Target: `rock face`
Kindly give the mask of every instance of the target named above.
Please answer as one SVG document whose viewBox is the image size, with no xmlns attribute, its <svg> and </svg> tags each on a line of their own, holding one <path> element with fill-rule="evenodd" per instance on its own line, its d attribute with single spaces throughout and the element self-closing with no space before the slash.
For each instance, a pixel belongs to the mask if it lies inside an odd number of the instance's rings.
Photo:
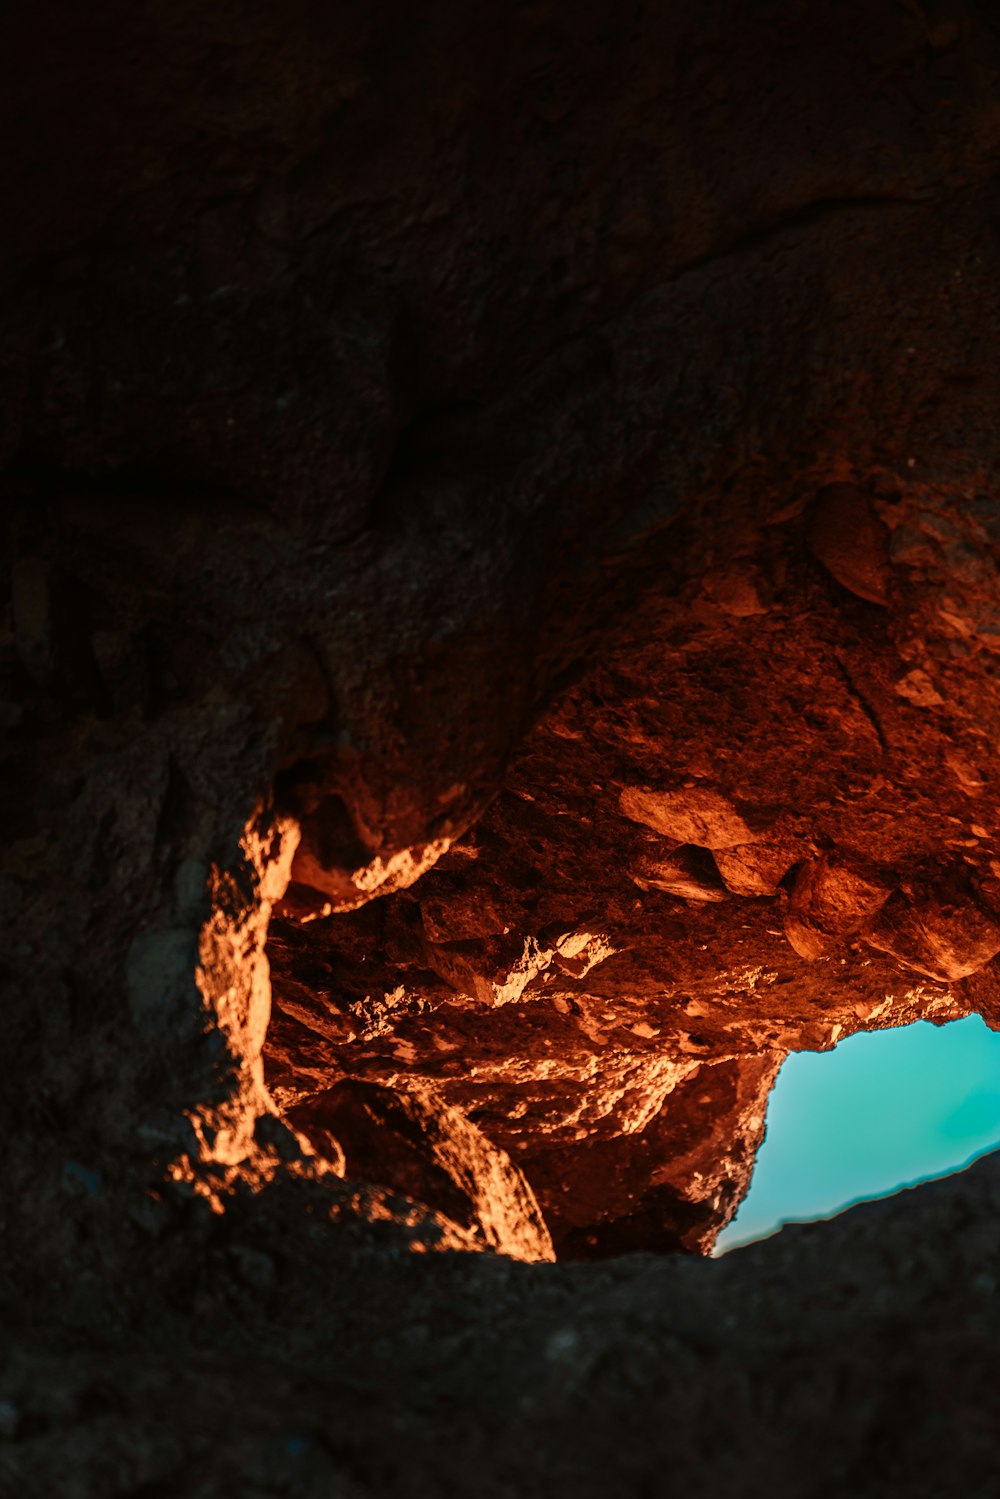
<svg viewBox="0 0 1000 1499">
<path fill-rule="evenodd" d="M 438 1212 L 501 1253 L 529 1261 L 551 1260 L 553 1246 L 530 1189 L 506 1154 L 492 1145 L 457 1109 L 444 1107 L 429 1089 L 410 1088 L 404 1091 L 366 1082 L 343 1081 L 289 1111 L 288 1119 L 321 1152 L 341 1152 L 341 1173 L 358 1180 L 386 1183 Z"/>
<path fill-rule="evenodd" d="M 712 562 L 696 528 L 684 559 L 674 550 L 671 595 L 650 593 L 596 665 L 569 688 L 524 741 L 493 804 L 414 886 L 352 916 L 329 914 L 325 894 L 296 887 L 270 937 L 276 1010 L 268 1040 L 269 1079 L 279 1103 L 308 1095 L 332 1076 L 429 1083 L 515 1158 L 535 1191 L 560 1254 L 600 1254 L 671 1245 L 706 1250 L 745 1192 L 775 1070 L 789 1050 L 827 1047 L 861 1027 L 955 1018 L 976 1009 L 1000 1019 L 962 986 L 1000 951 L 994 776 L 986 726 L 1000 721 L 988 646 L 942 617 L 934 595 L 947 584 L 926 566 L 885 566 L 892 614 L 818 567 L 810 494 L 790 514 L 735 487 L 721 505 L 723 527 L 743 523 L 745 572 L 765 580 L 769 603 L 762 615 L 734 615 L 714 605 Z M 878 499 L 874 479 L 870 504 L 887 515 L 886 536 L 921 525 L 922 501 Z M 978 609 L 998 608 L 997 577 L 981 537 Z M 915 669 L 940 686 L 933 704 L 898 690 Z M 977 685 L 966 707 L 948 681 Z"/>
<path fill-rule="evenodd" d="M 0 60 L 6 218 L 0 261 L 0 433 L 6 593 L 0 644 L 4 1074 L 0 1098 L 0 1495 L 401 1493 L 641 1491 L 676 1473 L 685 1493 L 990 1493 L 996 1470 L 996 1411 L 951 1408 L 989 1389 L 995 1342 L 995 1168 L 713 1266 L 702 1257 L 747 1186 L 775 1071 L 790 1047 L 828 1047 L 855 1029 L 978 1012 L 999 1023 L 1000 271 L 997 253 L 1000 33 L 992 6 L 972 0 L 663 5 L 348 7 L 15 3 Z"/>
</svg>

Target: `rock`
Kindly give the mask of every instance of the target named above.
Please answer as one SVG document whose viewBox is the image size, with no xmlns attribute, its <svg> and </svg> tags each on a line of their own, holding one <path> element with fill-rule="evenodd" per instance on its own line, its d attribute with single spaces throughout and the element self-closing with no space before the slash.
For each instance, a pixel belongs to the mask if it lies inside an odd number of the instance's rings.
<svg viewBox="0 0 1000 1499">
<path fill-rule="evenodd" d="M 552 965 L 560 972 L 580 980 L 610 957 L 614 956 L 616 949 L 604 933 L 578 929 L 554 937 L 555 948 Z"/>
<path fill-rule="evenodd" d="M 637 787 L 624 787 L 619 798 L 619 806 L 626 817 L 682 844 L 690 844 L 709 849 L 728 848 L 751 842 L 756 835 L 730 801 L 720 792 L 710 787 L 692 786 L 679 789 L 659 791 Z"/>
<path fill-rule="evenodd" d="M 449 839 L 440 839 L 394 852 L 387 857 L 376 856 L 352 869 L 319 859 L 310 845 L 305 841 L 296 854 L 292 869 L 296 885 L 318 891 L 329 899 L 324 905 L 324 912 L 353 909 L 373 896 L 407 888 L 436 863 L 449 846 Z"/>
<path fill-rule="evenodd" d="M 806 959 L 815 959 L 826 955 L 848 937 L 858 932 L 870 918 L 890 897 L 890 888 L 876 874 L 859 869 L 835 855 L 805 861 L 799 868 L 784 913 L 784 932 L 796 952 Z"/>
<path fill-rule="evenodd" d="M 916 668 L 910 671 L 895 684 L 894 691 L 917 707 L 930 708 L 943 706 L 945 701 L 935 687 L 929 674 L 921 668 Z"/>
<path fill-rule="evenodd" d="M 895 892 L 864 932 L 864 940 L 878 951 L 889 953 L 911 969 L 937 979 L 951 981 L 966 978 L 984 967 L 1000 950 L 1000 921 L 980 908 L 965 878 L 965 870 L 957 869 L 953 877 L 931 886 L 912 884 L 906 889 Z"/>
<path fill-rule="evenodd" d="M 847 589 L 864 600 L 884 606 L 888 603 L 888 588 L 890 576 L 888 530 L 876 515 L 868 497 L 862 490 L 847 484 L 833 484 L 820 490 L 809 509 L 807 516 L 807 536 L 810 549 L 831 575 Z"/>
<path fill-rule="evenodd" d="M 525 936 L 513 930 L 505 934 L 487 937 L 475 942 L 465 941 L 440 944 L 426 943 L 425 951 L 429 966 L 461 995 L 474 997 L 482 1005 L 493 1008 L 510 1004 L 519 1000 L 530 984 L 549 968 L 556 956 L 554 943 L 541 944 L 534 935 Z"/>
<path fill-rule="evenodd" d="M 344 1154 L 346 1177 L 389 1186 L 440 1212 L 462 1228 L 471 1229 L 491 1247 L 514 1258 L 531 1261 L 553 1259 L 551 1240 L 530 1187 L 507 1154 L 493 1144 L 458 1111 L 441 1103 L 430 1087 L 394 1088 L 349 1079 L 297 1105 L 288 1112 L 288 1119 L 321 1150 L 327 1133 L 336 1139 Z"/>
<path fill-rule="evenodd" d="M 742 896 L 773 896 L 785 875 L 801 857 L 801 848 L 792 841 L 773 843 L 761 842 L 714 850 L 714 860 L 726 888 L 734 894 Z"/>
<path fill-rule="evenodd" d="M 130 1013 L 135 1026 L 154 1038 L 170 1033 L 192 1036 L 200 1030 L 202 1003 L 195 981 L 199 958 L 195 931 L 187 928 L 169 928 L 138 933 L 131 943 L 127 959 L 126 976 Z"/>
<path fill-rule="evenodd" d="M 287 1162 L 294 1162 L 302 1160 L 302 1149 L 300 1141 L 295 1131 L 288 1123 L 273 1113 L 265 1112 L 257 1117 L 254 1128 L 254 1141 L 265 1150 L 274 1153 L 278 1158 Z"/>
<path fill-rule="evenodd" d="M 985 885 L 1000 797 L 996 457 L 1000 383 L 998 32 L 990 0 L 614 6 L 427 7 L 14 3 L 2 55 L 6 193 L 0 288 L 5 607 L 0 612 L 4 753 L 4 1074 L 0 1097 L 2 1391 L 24 1415 L 0 1482 L 14 1493 L 337 1492 L 461 1494 L 491 1481 L 513 1493 L 827 1494 L 989 1494 L 999 1463 L 990 1393 L 998 1310 L 972 1277 L 996 1274 L 996 1167 L 712 1263 L 700 1257 L 748 1183 L 771 1076 L 783 1052 L 886 1023 L 953 1018 L 991 997 L 988 980 L 943 978 L 990 950 Z M 476 1235 L 403 1194 L 338 1179 L 272 1120 L 347 1078 L 387 1087 L 396 1103 L 341 1111 L 379 1171 L 445 1197 Z M 232 1298 L 213 1254 L 233 1241 L 281 1245 L 281 1294 Z M 786 902 L 805 959 L 781 933 L 787 873 L 748 854 L 758 843 L 847 867 L 861 890 L 812 866 Z M 148 1185 L 190 1200 L 170 1235 L 139 1237 L 128 1206 Z M 599 1266 L 507 1264 L 487 1239 L 545 1250 L 525 1180 L 563 1257 L 608 1257 Z M 142 1123 L 165 1114 L 197 1123 L 187 1164 Z M 958 858 L 971 873 L 935 917 L 920 904 Z M 640 893 L 647 859 L 688 882 L 684 898 Z M 293 859 L 290 820 L 303 829 L 295 899 L 268 925 Z M 60 1178 L 66 1157 L 102 1162 L 100 1193 Z M 316 1124 L 315 1147 L 340 1166 L 336 1131 Z M 957 19 L 959 44 L 937 53 L 934 33 Z M 976 775 L 955 775 L 946 751 L 959 743 Z"/>
<path fill-rule="evenodd" d="M 648 891 L 656 890 L 697 902 L 719 902 L 728 899 L 728 893 L 711 858 L 704 849 L 682 846 L 669 855 L 644 857 L 636 864 L 632 877 L 635 884 L 641 889 Z"/>
<path fill-rule="evenodd" d="M 174 908 L 179 921 L 195 921 L 206 914 L 208 895 L 209 869 L 202 860 L 187 858 L 180 863 L 174 879 L 175 901 Z"/>
</svg>

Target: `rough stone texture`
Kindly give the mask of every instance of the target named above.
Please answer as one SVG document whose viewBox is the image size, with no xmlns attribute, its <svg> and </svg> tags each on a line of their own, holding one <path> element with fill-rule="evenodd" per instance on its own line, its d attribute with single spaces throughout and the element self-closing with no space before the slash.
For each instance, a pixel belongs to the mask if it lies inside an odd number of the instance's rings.
<svg viewBox="0 0 1000 1499">
<path fill-rule="evenodd" d="M 995 1486 L 996 1165 L 729 1257 L 605 1257 L 623 1249 L 706 1248 L 746 1184 L 774 1068 L 789 1045 L 826 1046 L 854 1028 L 998 1009 L 997 649 L 1000 32 L 985 0 L 644 4 L 371 6 L 18 3 L 3 47 L 0 428 L 7 596 L 0 639 L 4 1069 L 0 1103 L 0 1494 L 14 1496 L 542 1493 L 990 1494 Z M 340 1177 L 340 1142 L 315 1155 L 281 1117 L 346 1079 L 454 1109 L 524 1174 L 562 1254 L 606 1262 L 523 1266 L 483 1250 L 475 1230 L 394 1186 Z M 283 901 L 269 944 L 278 1004 L 268 1032 L 267 909 Z"/>
<path fill-rule="evenodd" d="M 993 1376 L 1000 1307 L 996 1222 L 1000 1209 L 1000 1173 L 996 1154 L 963 1174 L 713 1260 L 647 1254 L 593 1264 L 524 1265 L 491 1255 L 393 1255 L 391 1241 L 332 1231 L 314 1203 L 281 1191 L 233 1201 L 225 1217 L 175 1223 L 146 1254 L 142 1285 L 112 1288 L 104 1277 L 79 1277 L 60 1292 L 61 1315 L 74 1314 L 75 1338 L 11 1314 L 0 1361 L 6 1428 L 17 1433 L 0 1444 L 0 1493 L 21 1499 L 83 1499 L 148 1492 L 193 1499 L 236 1495 L 373 1496 L 682 1494 L 821 1499 L 991 1495 L 996 1483 L 997 1398 Z"/>
<path fill-rule="evenodd" d="M 651 592 L 595 666 L 541 720 L 510 763 L 505 787 L 477 823 L 417 884 L 351 916 L 315 917 L 323 899 L 297 887 L 271 933 L 276 1012 L 267 1043 L 271 1082 L 279 1101 L 294 1100 L 338 1074 L 389 1082 L 418 1075 L 513 1155 L 536 1191 L 561 1254 L 612 1253 L 673 1243 L 706 1250 L 746 1190 L 773 1073 L 788 1050 L 829 1046 L 859 1028 L 955 1018 L 977 1008 L 994 1024 L 1000 1013 L 962 988 L 1000 949 L 992 731 L 1000 713 L 989 649 L 933 609 L 946 574 L 897 562 L 886 568 L 891 613 L 817 569 L 808 490 L 785 516 L 773 497 L 734 488 L 716 503 L 724 527 L 743 521 L 745 571 L 769 579 L 767 609 L 753 617 L 719 610 L 704 579 L 713 566 L 699 525 L 673 553 L 670 597 Z M 978 589 L 965 592 L 965 609 L 998 610 L 996 571 L 980 536 Z M 941 687 L 938 704 L 915 701 L 897 687 L 915 668 Z M 915 523 L 910 501 L 898 494 L 879 503 L 895 535 Z"/>
<path fill-rule="evenodd" d="M 321 1153 L 334 1152 L 342 1175 L 358 1180 L 384 1183 L 430 1207 L 486 1245 L 517 1259 L 540 1261 L 553 1259 L 552 1242 L 530 1188 L 504 1151 L 491 1144 L 459 1110 L 443 1106 L 432 1089 L 413 1087 L 403 1090 L 350 1079 L 337 1084 L 287 1112 L 288 1121 Z"/>
</svg>

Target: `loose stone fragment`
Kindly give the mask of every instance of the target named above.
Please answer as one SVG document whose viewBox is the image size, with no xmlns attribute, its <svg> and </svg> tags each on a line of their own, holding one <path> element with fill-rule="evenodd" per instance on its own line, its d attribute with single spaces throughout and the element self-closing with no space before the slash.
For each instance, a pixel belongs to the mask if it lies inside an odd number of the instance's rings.
<svg viewBox="0 0 1000 1499">
<path fill-rule="evenodd" d="M 729 898 L 711 858 L 702 849 L 683 847 L 661 858 L 643 858 L 633 876 L 634 883 L 643 890 L 656 890 L 697 902 L 720 902 Z"/>
</svg>

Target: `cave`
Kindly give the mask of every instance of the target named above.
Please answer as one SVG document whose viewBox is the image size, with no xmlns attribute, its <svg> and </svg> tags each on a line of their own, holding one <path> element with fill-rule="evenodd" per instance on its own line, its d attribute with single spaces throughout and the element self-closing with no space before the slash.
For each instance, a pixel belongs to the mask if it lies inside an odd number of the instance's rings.
<svg viewBox="0 0 1000 1499">
<path fill-rule="evenodd" d="M 317 7 L 26 4 L 16 0 L 3 62 L 7 221 L 2 263 L 5 610 L 1 637 L 5 1075 L 0 1097 L 0 1499 L 202 1499 L 461 1494 L 989 1495 L 996 1484 L 1000 1158 L 712 1259 L 749 1185 L 775 1078 L 786 1055 L 829 1050 L 857 1033 L 976 1016 L 1000 1028 L 1000 525 L 999 22 L 982 0 L 776 0 L 761 6 L 627 3 Z"/>
</svg>

